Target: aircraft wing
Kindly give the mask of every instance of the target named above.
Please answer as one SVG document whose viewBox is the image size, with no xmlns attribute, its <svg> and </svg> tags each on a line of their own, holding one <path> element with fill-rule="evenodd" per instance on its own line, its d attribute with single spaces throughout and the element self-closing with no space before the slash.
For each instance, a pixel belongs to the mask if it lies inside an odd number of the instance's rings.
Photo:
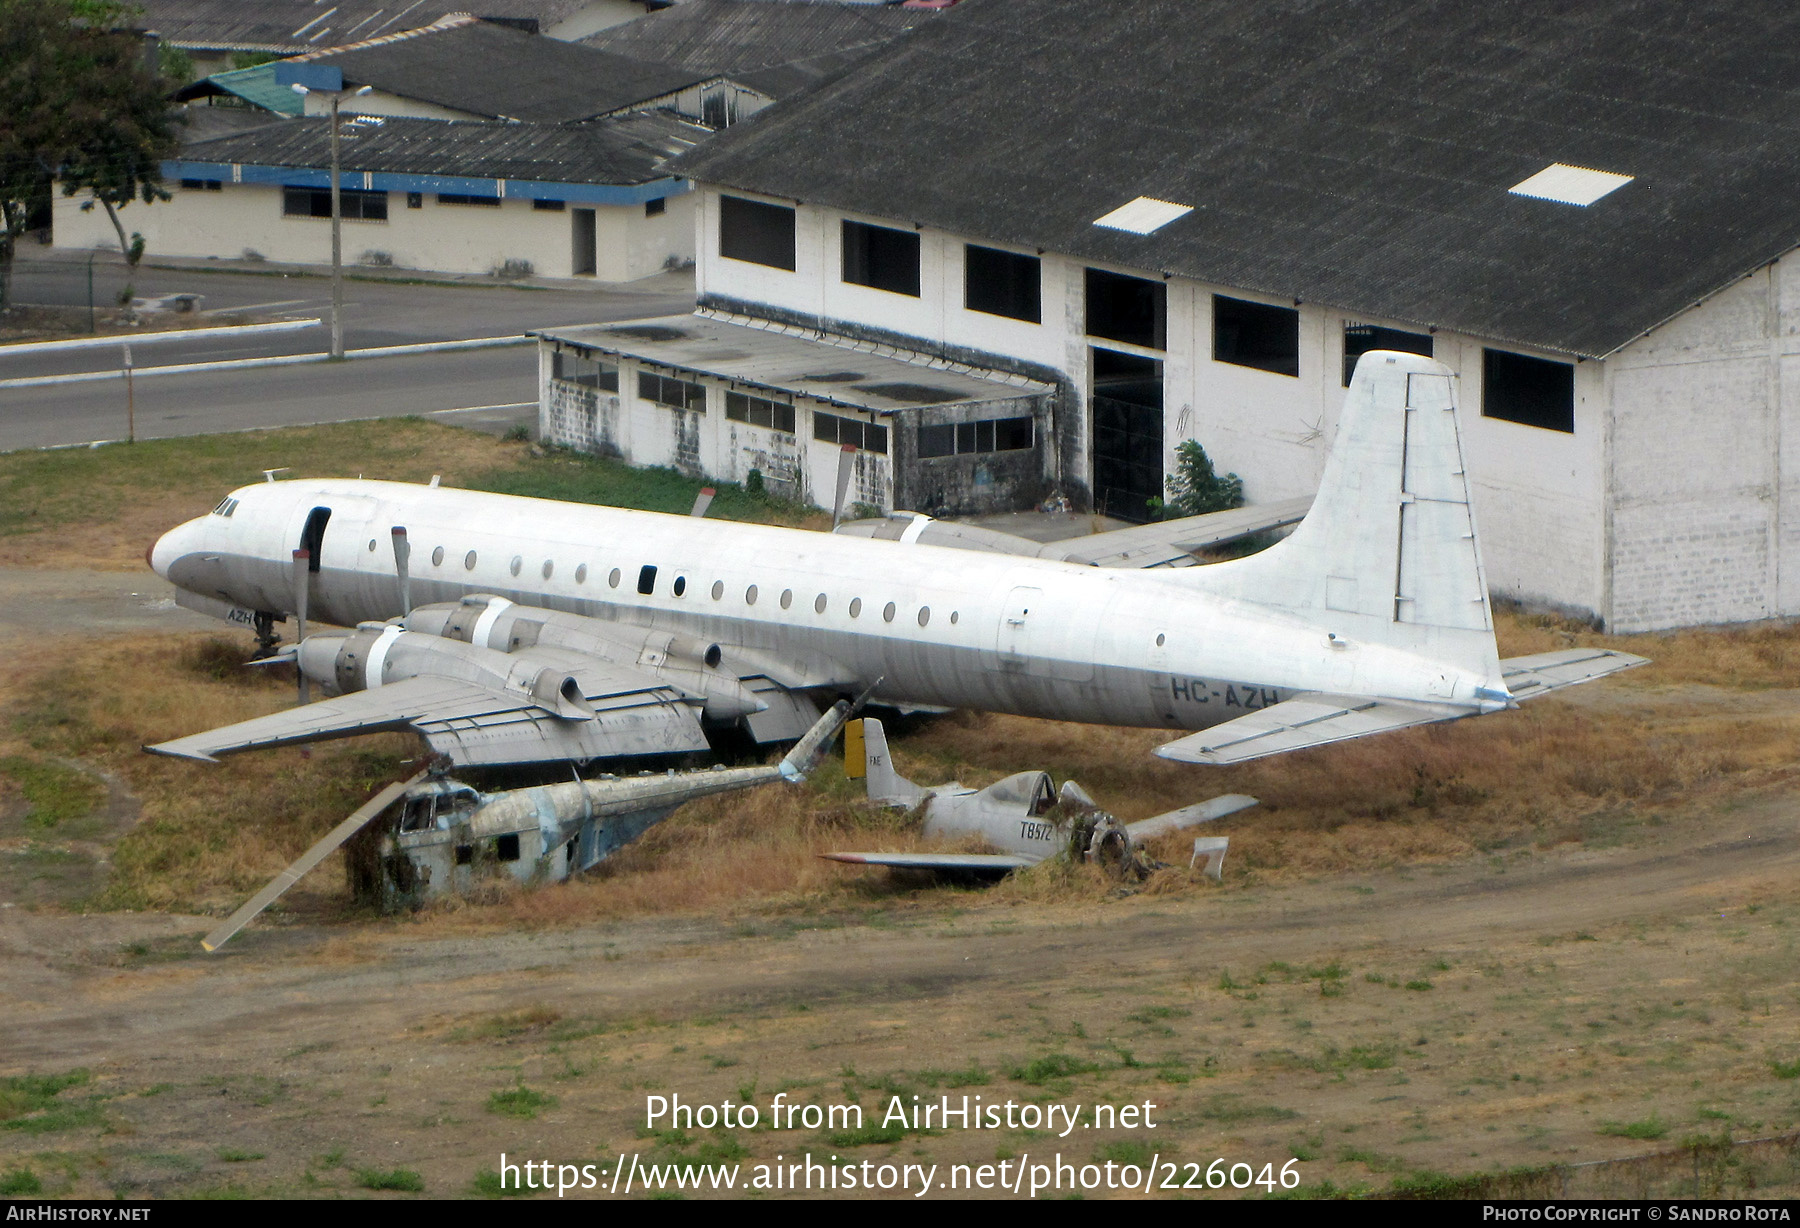
<svg viewBox="0 0 1800 1228">
<path fill-rule="evenodd" d="M 643 678 L 638 684 L 620 686 L 621 678 L 579 678 L 594 713 L 593 719 L 567 719 L 548 712 L 529 696 L 439 676 L 422 675 L 369 690 L 351 693 L 148 747 L 154 753 L 207 760 L 249 749 L 290 745 L 366 733 L 410 729 L 422 735 L 434 751 L 448 755 L 457 765 L 489 765 L 682 752 L 704 749 L 707 744 L 694 713 L 672 690 Z"/>
<path fill-rule="evenodd" d="M 1468 709 L 1423 703 L 1406 703 L 1368 698 L 1307 693 L 1158 747 L 1154 753 L 1170 760 L 1217 765 L 1233 764 L 1270 755 L 1468 715 Z"/>
<path fill-rule="evenodd" d="M 1032 557 L 1119 568 L 1183 567 L 1195 565 L 1194 551 L 1225 544 L 1274 528 L 1296 523 L 1304 517 L 1312 501 L 1308 496 L 1184 518 L 1158 522 L 1044 543 L 1011 533 L 952 521 L 939 521 L 913 513 L 896 513 L 886 518 L 851 522 L 837 528 L 838 533 L 970 550 Z"/>
<path fill-rule="evenodd" d="M 1196 565 L 1193 553 L 1298 522 L 1304 517 L 1313 499 L 1304 497 L 1129 527 L 1057 542 L 1058 553 L 1044 556 L 1105 567 L 1128 568 L 1185 567 Z"/>
<path fill-rule="evenodd" d="M 1256 805 L 1257 799 L 1247 795 L 1229 794 L 1126 825 L 1126 829 L 1134 844 L 1157 836 L 1219 819 Z"/>
<path fill-rule="evenodd" d="M 953 871 L 1002 872 L 1025 868 L 1035 864 L 1037 859 L 1017 855 L 940 853 L 834 853 L 819 854 L 824 858 L 851 864 L 888 866 L 898 868 Z"/>
<path fill-rule="evenodd" d="M 1589 681 L 1616 672 L 1648 663 L 1648 659 L 1616 651 L 1601 649 L 1570 649 L 1507 659 L 1501 662 L 1503 679 L 1514 698 L 1521 701 L 1537 697 L 1563 687 Z"/>
</svg>

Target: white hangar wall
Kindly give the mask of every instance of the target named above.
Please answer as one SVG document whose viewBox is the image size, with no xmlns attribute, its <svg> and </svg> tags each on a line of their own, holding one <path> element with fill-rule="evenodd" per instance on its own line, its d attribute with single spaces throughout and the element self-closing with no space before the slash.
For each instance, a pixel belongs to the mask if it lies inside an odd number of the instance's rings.
<svg viewBox="0 0 1800 1228">
<path fill-rule="evenodd" d="M 692 259 L 692 192 L 668 196 L 663 214 L 647 217 L 644 204 L 596 205 L 568 202 L 562 211 L 536 209 L 528 198 L 505 198 L 496 206 L 443 204 L 432 191 L 421 192 L 420 208 L 409 208 L 407 191 L 388 191 L 386 221 L 345 218 L 341 226 L 345 267 L 356 266 L 367 251 L 385 253 L 397 267 L 460 274 L 487 274 L 508 260 L 528 260 L 538 276 L 574 277 L 574 210 L 592 208 L 595 219 L 595 279 L 604 282 L 632 281 L 662 271 L 668 262 Z M 219 190 L 187 189 L 170 182 L 170 201 L 124 206 L 119 218 L 127 233 L 143 233 L 148 255 L 241 259 L 248 249 L 271 261 L 330 266 L 330 219 L 284 215 L 281 185 L 222 182 Z M 56 247 L 117 249 L 116 234 L 102 207 L 83 212 L 86 194 L 66 198 L 58 194 L 54 202 L 53 233 Z M 345 173 L 343 187 L 361 188 L 361 173 Z"/>
<path fill-rule="evenodd" d="M 1157 359 L 1163 363 L 1164 471 L 1174 472 L 1178 444 L 1198 439 L 1220 471 L 1240 474 L 1252 503 L 1305 495 L 1315 491 L 1345 392 L 1342 382 L 1345 325 L 1363 323 L 1422 333 L 1420 326 L 1300 303 L 1298 377 L 1213 360 L 1213 295 L 1293 308 L 1293 301 L 1177 278 L 1166 279 L 1166 350 L 1156 350 L 1086 335 L 1085 270 L 1090 267 L 1162 281 L 1160 275 L 928 229 L 920 230 L 920 296 L 915 298 L 843 282 L 839 236 L 844 219 L 905 229 L 904 223 L 811 205 L 796 209 L 793 272 L 719 255 L 719 188 L 700 186 L 695 221 L 699 295 L 762 311 L 916 339 L 920 350 L 971 351 L 1061 373 L 1079 404 L 1057 408 L 1059 478 L 1087 489 L 1092 471 L 1088 406 L 1092 347 Z M 1574 432 L 1568 433 L 1481 416 L 1484 341 L 1438 331 L 1433 354 L 1458 374 L 1465 440 L 1490 587 L 1500 595 L 1606 616 L 1607 384 L 1601 362 L 1574 364 Z M 965 242 L 1038 255 L 1042 262 L 1040 325 L 965 309 L 963 247 Z M 1566 355 L 1505 345 L 1506 351 L 1568 363 Z M 726 194 L 791 206 L 788 200 L 734 191 Z"/>
</svg>

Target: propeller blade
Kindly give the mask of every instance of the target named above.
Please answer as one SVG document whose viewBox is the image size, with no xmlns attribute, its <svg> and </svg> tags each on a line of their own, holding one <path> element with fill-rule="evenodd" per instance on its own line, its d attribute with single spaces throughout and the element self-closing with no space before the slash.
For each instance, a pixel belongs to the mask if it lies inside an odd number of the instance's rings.
<svg viewBox="0 0 1800 1228">
<path fill-rule="evenodd" d="M 833 530 L 835 531 L 842 519 L 845 497 L 853 470 L 856 449 L 852 444 L 842 445 L 837 476 L 833 516 Z"/>
<path fill-rule="evenodd" d="M 295 645 L 303 642 L 306 636 L 306 623 L 309 595 L 310 551 L 304 548 L 293 550 L 293 568 L 292 573 L 296 620 Z M 297 668 L 299 702 L 303 704 L 309 702 L 308 682 L 305 673 Z"/>
<path fill-rule="evenodd" d="M 409 562 L 410 556 L 410 545 L 406 529 L 401 526 L 394 526 L 391 531 L 392 544 L 399 584 L 403 618 L 411 613 Z"/>
<path fill-rule="evenodd" d="M 712 487 L 704 487 L 698 494 L 689 514 L 692 518 L 704 518 L 717 491 Z"/>
<path fill-rule="evenodd" d="M 407 789 L 427 777 L 428 772 L 420 772 L 407 780 L 387 786 L 317 842 L 222 924 L 202 939 L 202 947 L 209 953 L 214 952 L 284 893 L 316 865 L 404 794 Z"/>
</svg>

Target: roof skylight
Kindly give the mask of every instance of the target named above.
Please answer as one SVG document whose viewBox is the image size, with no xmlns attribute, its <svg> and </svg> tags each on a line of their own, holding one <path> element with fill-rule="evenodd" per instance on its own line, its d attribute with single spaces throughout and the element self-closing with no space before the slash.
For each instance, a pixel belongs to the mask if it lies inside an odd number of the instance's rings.
<svg viewBox="0 0 1800 1228">
<path fill-rule="evenodd" d="M 1141 196 L 1093 221 L 1093 225 L 1144 235 L 1150 234 L 1193 211 L 1194 207 Z"/>
<path fill-rule="evenodd" d="M 1555 163 L 1510 188 L 1509 193 L 1584 207 L 1590 205 L 1633 180 L 1634 176 L 1597 170 L 1560 163 Z"/>
</svg>

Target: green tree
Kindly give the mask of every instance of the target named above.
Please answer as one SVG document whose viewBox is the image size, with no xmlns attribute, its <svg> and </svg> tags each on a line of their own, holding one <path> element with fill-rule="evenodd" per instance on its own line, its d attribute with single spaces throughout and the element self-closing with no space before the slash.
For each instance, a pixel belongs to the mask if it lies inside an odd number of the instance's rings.
<svg viewBox="0 0 1800 1228">
<path fill-rule="evenodd" d="M 1177 471 L 1166 478 L 1167 498 L 1162 504 L 1162 517 L 1169 518 L 1199 515 L 1241 507 L 1244 502 L 1241 479 L 1234 473 L 1218 476 L 1209 457 L 1197 441 L 1190 439 L 1177 446 Z"/>
<path fill-rule="evenodd" d="M 169 86 L 147 62 L 140 35 L 126 27 L 133 11 L 110 0 L 0 0 L 0 143 L 0 308 L 8 305 L 15 249 L 53 180 L 60 179 L 65 196 L 88 191 L 113 222 L 123 256 L 134 269 L 143 249 L 141 236 L 127 237 L 117 211 L 130 201 L 168 199 L 160 184 L 160 164 L 177 150 L 176 117 L 166 100 Z"/>
</svg>

